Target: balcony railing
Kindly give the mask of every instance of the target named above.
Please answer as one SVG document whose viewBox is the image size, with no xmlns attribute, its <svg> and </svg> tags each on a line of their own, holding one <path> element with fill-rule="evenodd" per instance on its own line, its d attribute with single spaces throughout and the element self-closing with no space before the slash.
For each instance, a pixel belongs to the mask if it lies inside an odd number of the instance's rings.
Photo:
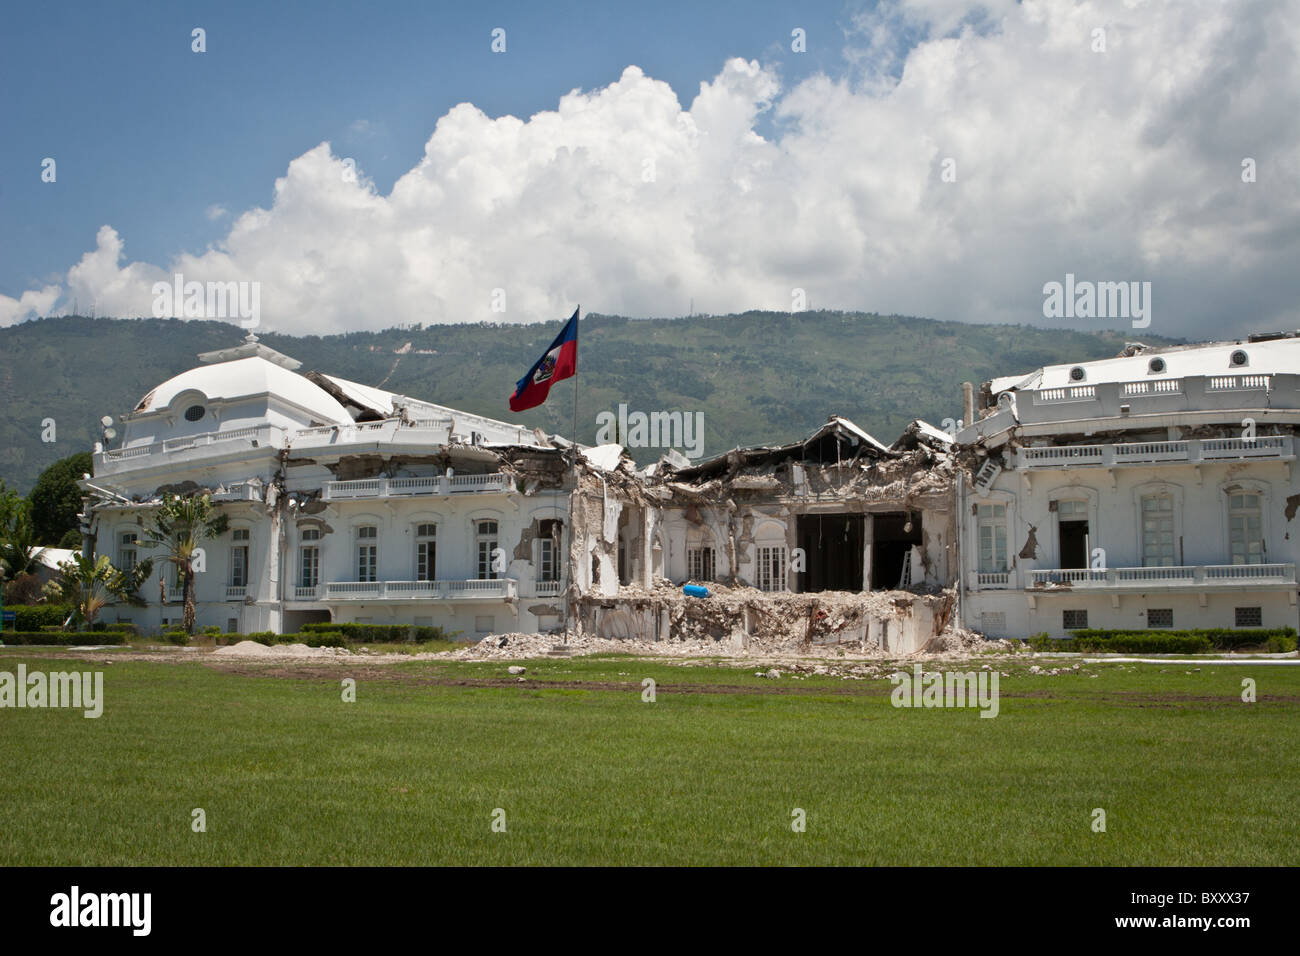
<svg viewBox="0 0 1300 956">
<path fill-rule="evenodd" d="M 1266 585 L 1296 585 L 1296 565 L 1280 564 L 1176 566 L 1170 567 L 1131 567 L 1104 569 L 1055 569 L 1033 570 L 1028 573 L 1031 589 L 1119 589 L 1232 587 Z"/>
<path fill-rule="evenodd" d="M 320 589 L 319 585 L 299 585 L 292 588 L 292 595 L 294 600 L 305 601 L 312 601 L 319 600 L 320 596 Z"/>
<path fill-rule="evenodd" d="M 242 600 L 245 598 L 247 590 L 246 586 L 237 586 L 231 585 L 226 587 L 226 601 Z"/>
<path fill-rule="evenodd" d="M 1289 436 L 1259 436 L 1255 438 L 1226 438 L 1061 446 L 1029 446 L 1020 448 L 1015 454 L 1015 465 L 1021 468 L 1059 468 L 1081 466 L 1107 467 L 1166 462 L 1198 463 L 1208 461 L 1255 459 L 1272 459 L 1289 460 L 1294 457 L 1293 437 Z"/>
<path fill-rule="evenodd" d="M 531 430 L 471 416 L 453 418 L 448 415 L 404 420 L 393 418 L 378 421 L 314 427 L 294 431 L 290 437 L 291 444 L 298 448 L 377 443 L 388 445 L 411 445 L 420 446 L 492 442 L 525 444 L 534 442 Z"/>
<path fill-rule="evenodd" d="M 991 572 L 979 571 L 976 576 L 977 585 L 982 588 L 1002 588 L 1010 586 L 1010 571 Z"/>
<path fill-rule="evenodd" d="M 324 599 L 332 601 L 388 600 L 445 600 L 504 599 L 516 597 L 518 581 L 510 578 L 487 579 L 416 581 L 334 582 L 324 584 Z"/>
<path fill-rule="evenodd" d="M 280 447 L 283 431 L 280 427 L 263 425 L 209 432 L 119 449 L 105 449 L 101 455 L 102 462 L 109 466 L 117 462 L 160 454 L 171 454 L 235 442 Z"/>
<path fill-rule="evenodd" d="M 513 491 L 512 477 L 501 472 L 483 475 L 465 475 L 422 477 L 380 478 L 325 482 L 324 499 L 328 501 L 373 498 L 436 495 L 444 496 L 466 493 L 499 493 Z"/>
<path fill-rule="evenodd" d="M 561 582 L 557 580 L 552 580 L 540 581 L 535 582 L 535 593 L 539 596 L 555 596 L 559 594 L 561 590 Z"/>
<path fill-rule="evenodd" d="M 1021 389 L 1017 396 L 1015 420 L 1023 426 L 1105 419 L 1134 421 L 1149 417 L 1173 416 L 1178 420 L 1198 425 L 1208 413 L 1229 413 L 1223 420 L 1239 421 L 1255 410 L 1269 409 L 1272 414 L 1283 413 L 1290 421 L 1300 406 L 1300 375 L 1289 373 L 1230 373 L 1220 375 L 1189 375 L 1178 378 L 1155 377 L 1134 381 L 1076 383 L 1037 389 Z M 976 428 L 977 432 L 987 433 L 983 422 Z M 1066 431 L 1088 430 L 1072 427 Z"/>
</svg>

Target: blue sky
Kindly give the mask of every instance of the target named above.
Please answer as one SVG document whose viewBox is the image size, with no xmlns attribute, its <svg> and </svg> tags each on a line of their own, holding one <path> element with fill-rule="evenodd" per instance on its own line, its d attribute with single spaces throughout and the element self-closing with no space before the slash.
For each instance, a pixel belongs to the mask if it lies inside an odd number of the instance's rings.
<svg viewBox="0 0 1300 956">
<path fill-rule="evenodd" d="M 1193 338 L 1300 327 L 1300 7 L 1294 0 L 883 0 L 814 4 L 763 1 L 703 3 L 79 3 L 6 7 L 0 45 L 0 326 L 72 310 L 119 316 L 161 314 L 154 288 L 182 272 L 186 282 L 255 284 L 267 329 L 325 333 L 419 322 L 552 321 L 584 309 L 642 317 L 826 307 L 979 322 L 1054 324 L 1044 292 L 1073 276 L 1084 283 L 1151 283 L 1151 324 L 1123 315 L 1072 315 L 1070 325 Z M 41 182 L 44 158 L 57 160 L 57 182 Z M 191 52 L 193 28 L 206 30 L 206 53 Z M 492 30 L 506 30 L 506 53 L 492 53 Z M 793 29 L 806 31 L 806 53 L 791 50 Z"/>
<path fill-rule="evenodd" d="M 0 86 L 9 91 L 0 119 L 0 291 L 13 296 L 65 269 L 89 248 L 100 225 L 110 222 L 123 235 L 129 257 L 164 263 L 181 250 L 198 252 L 224 235 L 229 223 L 207 218 L 213 204 L 235 212 L 271 202 L 271 186 L 292 159 L 324 140 L 355 160 L 383 193 L 418 160 L 437 119 L 458 103 L 469 101 L 491 116 L 531 116 L 574 88 L 589 89 L 611 83 L 632 63 L 669 84 L 685 104 L 731 55 L 760 59 L 793 81 L 820 70 L 840 72 L 846 15 L 863 4 L 787 2 L 563 2 L 441 3 L 382 0 L 373 4 L 235 1 L 217 3 L 7 4 L 0 41 Z M 811 38 L 806 55 L 790 54 L 790 33 L 798 25 Z M 40 181 L 41 160 L 57 159 L 57 184 Z M 191 52 L 191 29 L 206 29 L 207 53 Z M 506 29 L 506 54 L 490 52 L 492 29 Z"/>
</svg>

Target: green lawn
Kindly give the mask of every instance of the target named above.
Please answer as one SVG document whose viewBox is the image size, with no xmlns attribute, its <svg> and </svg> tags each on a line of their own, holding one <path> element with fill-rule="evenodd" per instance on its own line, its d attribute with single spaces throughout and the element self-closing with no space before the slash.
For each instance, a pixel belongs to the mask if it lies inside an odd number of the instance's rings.
<svg viewBox="0 0 1300 956">
<path fill-rule="evenodd" d="M 107 666 L 12 648 L 0 652 L 0 671 L 103 669 L 106 703 L 101 719 L 55 710 L 0 710 L 0 865 L 47 864 L 1300 864 L 1300 828 L 1292 805 L 1300 772 L 1300 668 L 1193 665 L 1087 665 L 1084 675 L 1030 676 L 1021 662 L 1002 664 L 1000 717 L 981 720 L 976 710 L 910 710 L 891 707 L 887 680 L 756 678 L 752 669 L 686 668 L 617 658 L 529 661 L 526 682 L 474 683 L 506 678 L 506 663 L 413 662 L 384 666 L 241 665 L 242 673 L 221 672 L 196 662 L 168 664 L 117 660 Z M 358 677 L 357 703 L 341 701 L 340 679 Z M 1241 702 L 1241 678 L 1258 681 L 1258 703 Z M 642 703 L 640 680 L 658 680 L 658 702 Z M 207 833 L 191 832 L 193 808 L 206 810 Z M 1106 810 L 1107 833 L 1092 832 L 1092 809 Z M 806 832 L 791 831 L 793 808 L 806 811 Z M 491 830 L 493 809 L 505 810 L 506 833 Z M 537 682 L 575 682 L 592 686 L 538 687 Z"/>
</svg>

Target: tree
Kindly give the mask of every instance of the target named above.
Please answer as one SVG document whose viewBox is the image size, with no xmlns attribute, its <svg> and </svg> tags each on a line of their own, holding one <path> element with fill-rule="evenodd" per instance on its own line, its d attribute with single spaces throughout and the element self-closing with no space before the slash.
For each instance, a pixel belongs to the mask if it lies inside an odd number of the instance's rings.
<svg viewBox="0 0 1300 956">
<path fill-rule="evenodd" d="M 145 603 L 135 592 L 152 571 L 152 561 L 147 559 L 128 571 L 123 571 L 112 565 L 107 555 L 102 555 L 96 560 L 77 553 L 73 559 L 61 564 L 63 596 L 73 602 L 75 619 L 88 628 L 93 626 L 99 612 L 111 600 L 119 600 L 135 606 L 141 606 Z"/>
<path fill-rule="evenodd" d="M 147 528 L 140 538 L 141 545 L 146 549 L 166 548 L 165 559 L 176 568 L 181 580 L 184 604 L 183 625 L 187 633 L 193 634 L 195 630 L 194 575 L 194 558 L 203 541 L 216 538 L 227 530 L 228 517 L 213 506 L 209 495 L 195 495 L 188 497 L 173 495 L 166 498 L 155 514 L 153 527 Z"/>
<path fill-rule="evenodd" d="M 58 460 L 41 473 L 28 497 L 31 507 L 31 517 L 38 542 L 47 546 L 63 546 L 80 547 L 80 542 L 73 545 L 62 545 L 71 531 L 79 536 L 79 513 L 82 507 L 83 493 L 77 482 L 92 470 L 92 456 L 90 452 L 82 452 Z"/>
<path fill-rule="evenodd" d="M 0 568 L 6 580 L 12 580 L 22 575 L 34 573 L 39 563 L 38 559 L 44 548 L 38 544 L 32 522 L 29 503 L 16 493 L 8 490 L 0 480 Z"/>
</svg>

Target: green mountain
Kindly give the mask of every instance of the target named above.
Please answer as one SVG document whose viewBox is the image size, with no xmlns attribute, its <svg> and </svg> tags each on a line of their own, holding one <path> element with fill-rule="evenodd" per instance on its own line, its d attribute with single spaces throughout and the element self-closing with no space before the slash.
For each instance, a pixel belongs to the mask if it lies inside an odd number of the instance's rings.
<svg viewBox="0 0 1300 956">
<path fill-rule="evenodd" d="M 848 417 L 888 444 L 917 416 L 938 424 L 961 415 L 960 383 L 1028 371 L 1042 365 L 1114 356 L 1134 334 L 943 322 L 910 317 L 834 312 L 781 313 L 751 312 L 732 316 L 649 320 L 590 314 L 581 323 L 579 359 L 578 436 L 582 442 L 594 441 L 599 411 L 615 411 L 621 401 L 632 411 L 704 412 L 704 453 L 709 456 L 739 445 L 783 442 L 808 433 L 833 413 Z M 42 469 L 59 458 L 87 449 L 95 439 L 99 417 L 124 413 L 155 385 L 196 364 L 196 353 L 237 344 L 246 332 L 232 324 L 210 321 L 61 317 L 36 320 L 0 329 L 0 472 L 9 487 L 26 492 Z M 327 336 L 262 335 L 265 344 L 303 361 L 303 371 L 316 370 L 469 411 L 569 435 L 573 434 L 574 380 L 557 384 L 547 404 L 516 417 L 506 403 L 515 383 L 557 333 L 560 322 L 541 325 L 439 325 Z M 651 462 L 660 452 L 641 450 L 638 459 Z M 1148 345 L 1171 341 L 1143 335 Z"/>
</svg>

